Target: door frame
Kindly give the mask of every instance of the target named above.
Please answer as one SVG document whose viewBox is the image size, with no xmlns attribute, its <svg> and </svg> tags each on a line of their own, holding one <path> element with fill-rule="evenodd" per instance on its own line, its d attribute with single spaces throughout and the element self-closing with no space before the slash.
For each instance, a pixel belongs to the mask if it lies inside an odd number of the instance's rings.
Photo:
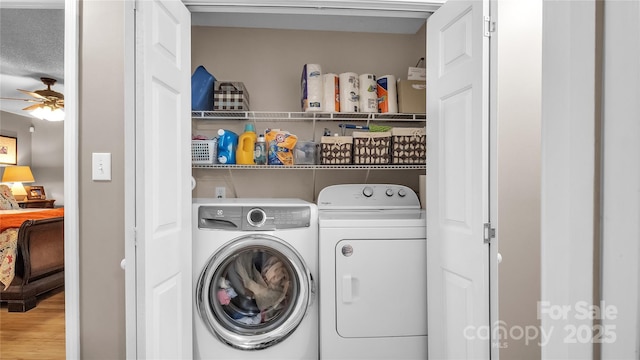
<svg viewBox="0 0 640 360">
<path fill-rule="evenodd" d="M 64 0 L 64 58 L 65 92 L 64 150 L 64 184 L 65 220 L 64 231 L 65 291 L 65 325 L 66 357 L 71 359 L 80 358 L 79 293 L 80 275 L 79 258 L 79 152 L 79 140 L 78 121 L 79 103 L 78 68 L 79 50 L 79 10 L 78 0 Z"/>
<path fill-rule="evenodd" d="M 126 0 L 124 18 L 125 34 L 134 34 L 130 36 L 125 36 L 124 53 L 124 143 L 125 149 L 124 154 L 124 180 L 125 184 L 124 191 L 125 198 L 124 215 L 124 243 L 125 259 L 131 260 L 127 265 L 125 261 L 125 351 L 126 359 L 137 359 L 137 331 L 129 329 L 137 329 L 137 302 L 136 295 L 137 291 L 135 231 L 136 213 L 135 191 L 136 171 L 136 154 L 135 150 L 136 138 L 136 80 L 135 76 L 136 60 L 135 56 L 136 50 L 135 21 L 135 0 Z M 130 271 L 126 271 L 127 266 Z"/>
</svg>

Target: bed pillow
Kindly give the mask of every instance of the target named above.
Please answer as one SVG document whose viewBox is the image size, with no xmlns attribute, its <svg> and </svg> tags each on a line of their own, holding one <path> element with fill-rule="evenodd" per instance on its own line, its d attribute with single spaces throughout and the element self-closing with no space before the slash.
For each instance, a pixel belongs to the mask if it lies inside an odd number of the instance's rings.
<svg viewBox="0 0 640 360">
<path fill-rule="evenodd" d="M 20 208 L 13 195 L 10 188 L 6 185 L 2 184 L 0 187 L 0 209 L 3 210 L 18 209 Z"/>
</svg>

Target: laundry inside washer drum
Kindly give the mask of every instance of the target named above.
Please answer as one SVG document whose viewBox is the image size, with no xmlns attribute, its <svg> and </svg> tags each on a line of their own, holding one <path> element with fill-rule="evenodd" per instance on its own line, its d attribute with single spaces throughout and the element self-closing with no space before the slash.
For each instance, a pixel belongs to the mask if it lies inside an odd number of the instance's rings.
<svg viewBox="0 0 640 360">
<path fill-rule="evenodd" d="M 212 284 L 209 295 L 210 301 L 223 324 L 237 331 L 239 327 L 272 327 L 276 326 L 287 317 L 291 305 L 289 298 L 293 293 L 297 293 L 297 286 L 296 281 L 292 281 L 292 272 L 280 257 L 264 249 L 258 250 L 254 249 L 242 251 L 234 256 L 220 268 L 212 278 Z M 220 312 L 216 308 L 226 314 L 226 318 L 220 318 Z"/>
</svg>

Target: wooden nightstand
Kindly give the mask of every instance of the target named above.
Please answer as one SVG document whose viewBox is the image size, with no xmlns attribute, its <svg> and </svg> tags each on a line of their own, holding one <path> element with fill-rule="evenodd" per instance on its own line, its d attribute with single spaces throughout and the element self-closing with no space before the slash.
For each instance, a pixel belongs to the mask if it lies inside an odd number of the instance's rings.
<svg viewBox="0 0 640 360">
<path fill-rule="evenodd" d="M 31 200 L 17 201 L 17 202 L 21 208 L 53 208 L 54 206 L 55 199 L 44 199 L 40 200 Z"/>
</svg>

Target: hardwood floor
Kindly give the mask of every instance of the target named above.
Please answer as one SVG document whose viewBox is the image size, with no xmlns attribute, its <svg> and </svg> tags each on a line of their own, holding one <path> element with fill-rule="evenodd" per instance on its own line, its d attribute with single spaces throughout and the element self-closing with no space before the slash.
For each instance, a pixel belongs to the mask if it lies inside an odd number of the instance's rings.
<svg viewBox="0 0 640 360">
<path fill-rule="evenodd" d="M 2 304 L 0 311 L 0 359 L 22 360 L 41 359 L 65 359 L 65 324 L 64 301 L 64 291 L 49 293 L 38 299 L 38 303 L 35 308 L 23 313 L 8 312 L 6 304 Z"/>
</svg>

